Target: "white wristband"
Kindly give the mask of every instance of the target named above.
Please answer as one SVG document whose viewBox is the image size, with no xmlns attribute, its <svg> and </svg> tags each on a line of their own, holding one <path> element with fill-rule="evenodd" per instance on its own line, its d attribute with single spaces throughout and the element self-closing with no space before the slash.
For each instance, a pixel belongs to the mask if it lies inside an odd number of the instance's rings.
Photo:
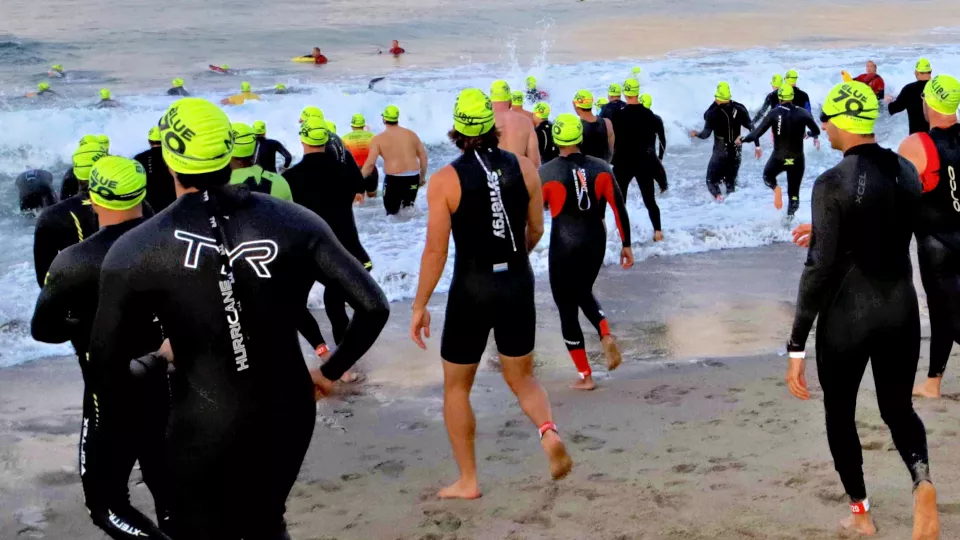
<svg viewBox="0 0 960 540">
<path fill-rule="evenodd" d="M 789 352 L 788 354 L 789 358 L 794 359 L 805 359 L 805 351 L 795 351 L 793 352 Z"/>
</svg>

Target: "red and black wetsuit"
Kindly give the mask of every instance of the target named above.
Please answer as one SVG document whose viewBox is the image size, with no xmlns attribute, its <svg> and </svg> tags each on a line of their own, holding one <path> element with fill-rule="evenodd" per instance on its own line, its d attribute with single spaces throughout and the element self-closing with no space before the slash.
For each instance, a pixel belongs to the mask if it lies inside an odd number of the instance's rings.
<svg viewBox="0 0 960 540">
<path fill-rule="evenodd" d="M 389 52 L 394 55 L 399 55 L 405 53 L 405 49 L 401 47 L 396 47 L 389 49 Z"/>
<path fill-rule="evenodd" d="M 328 59 L 325 55 L 319 54 L 321 55 L 314 56 L 314 63 L 317 65 L 322 65 L 328 63 Z"/>
<path fill-rule="evenodd" d="M 865 73 L 856 77 L 854 80 L 864 83 L 871 87 L 878 99 L 882 101 L 884 99 L 885 85 L 883 78 L 875 73 Z"/>
</svg>

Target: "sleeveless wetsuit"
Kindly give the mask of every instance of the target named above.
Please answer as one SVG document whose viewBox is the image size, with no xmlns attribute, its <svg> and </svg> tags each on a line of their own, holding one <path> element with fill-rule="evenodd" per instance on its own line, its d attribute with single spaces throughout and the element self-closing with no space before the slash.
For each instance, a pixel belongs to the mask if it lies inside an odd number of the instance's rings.
<svg viewBox="0 0 960 540">
<path fill-rule="evenodd" d="M 606 119 L 599 118 L 594 122 L 589 122 L 585 120 L 581 120 L 583 127 L 583 140 L 580 146 L 581 152 L 585 155 L 594 157 L 609 162 L 611 157 L 609 146 L 607 126 Z"/>
</svg>

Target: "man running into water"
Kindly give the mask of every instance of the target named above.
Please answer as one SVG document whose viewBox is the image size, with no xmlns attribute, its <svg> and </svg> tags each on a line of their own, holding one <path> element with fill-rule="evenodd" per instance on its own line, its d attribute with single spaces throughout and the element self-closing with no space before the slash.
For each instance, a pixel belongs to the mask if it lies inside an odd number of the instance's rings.
<svg viewBox="0 0 960 540">
<path fill-rule="evenodd" d="M 83 417 L 79 448 L 79 472 L 83 481 L 96 465 L 85 457 L 103 443 L 96 426 L 99 421 L 97 381 L 90 371 L 87 357 L 90 341 L 90 333 L 97 308 L 101 265 L 110 247 L 123 234 L 144 222 L 150 213 L 145 214 L 143 206 L 147 187 L 145 171 L 139 163 L 121 157 L 105 156 L 94 164 L 90 176 L 90 199 L 101 229 L 84 241 L 65 249 L 54 259 L 37 303 L 31 324 L 31 333 L 35 340 L 50 343 L 72 342 L 78 357 L 84 382 L 83 401 Z M 170 501 L 164 500 L 163 445 L 168 413 L 169 392 L 165 369 L 132 383 L 126 382 L 121 385 L 137 397 L 131 397 L 133 409 L 125 412 L 130 431 L 125 434 L 134 441 L 118 456 L 117 470 L 125 484 L 135 462 L 139 460 L 144 480 L 154 497 L 159 524 L 165 522 Z M 157 351 L 163 340 L 162 329 L 150 319 L 143 324 L 130 328 L 131 358 Z M 158 363 L 165 368 L 171 354 L 160 349 L 165 360 Z"/>
<path fill-rule="evenodd" d="M 930 479 L 925 427 L 913 409 L 911 391 L 919 359 L 920 325 L 917 298 L 913 285 L 910 245 L 919 211 L 922 187 L 915 168 L 905 159 L 875 143 L 874 126 L 880 110 L 874 91 L 860 82 L 836 84 L 825 99 L 820 118 L 833 148 L 845 153 L 843 161 L 817 178 L 813 189 L 812 224 L 794 230 L 795 241 L 810 248 L 800 285 L 792 334 L 787 346 L 789 361 L 786 379 L 790 392 L 799 399 L 810 399 L 805 377 L 805 344 L 814 321 L 817 317 L 816 362 L 824 399 L 827 437 L 837 472 L 850 499 L 851 515 L 840 522 L 844 531 L 865 535 L 876 534 L 862 472 L 862 452 L 856 424 L 856 397 L 868 360 L 872 366 L 880 415 L 890 430 L 894 442 L 914 481 L 914 540 L 934 540 L 940 537 L 935 490 Z"/>
<path fill-rule="evenodd" d="M 252 127 L 243 123 L 232 123 L 232 135 L 234 143 L 230 166 L 232 171 L 229 183 L 233 185 L 243 185 L 253 192 L 266 194 L 287 201 L 293 201 L 290 186 L 284 177 L 278 174 L 267 171 L 259 165 L 254 165 L 254 157 L 257 146 L 257 139 Z"/>
<path fill-rule="evenodd" d="M 378 158 L 382 156 L 384 163 L 384 187 L 383 202 L 387 215 L 397 214 L 401 208 L 409 207 L 414 204 L 419 186 L 425 185 L 428 163 L 428 159 L 425 147 L 416 133 L 399 125 L 399 109 L 393 105 L 385 107 L 382 117 L 386 129 L 371 139 L 369 154 L 361 170 L 363 178 L 367 178 L 373 173 Z"/>
<path fill-rule="evenodd" d="M 343 143 L 347 150 L 353 157 L 357 164 L 363 167 L 367 161 L 369 156 L 371 143 L 374 135 L 367 127 L 365 117 L 359 113 L 353 115 L 351 119 L 351 127 L 352 131 L 346 134 L 342 137 Z M 363 184 L 365 193 L 367 197 L 376 197 L 379 183 L 379 171 L 375 166 L 365 178 L 364 176 Z"/>
<path fill-rule="evenodd" d="M 795 106 L 792 102 L 794 95 L 794 87 L 785 83 L 778 91 L 779 105 L 765 116 L 752 132 L 742 139 L 738 139 L 737 144 L 753 142 L 759 144 L 759 140 L 769 129 L 773 128 L 774 150 L 764 169 L 763 175 L 764 183 L 774 191 L 774 205 L 777 210 L 782 209 L 782 189 L 777 184 L 777 176 L 783 172 L 787 173 L 789 203 L 787 215 L 792 217 L 799 208 L 799 192 L 805 168 L 805 161 L 803 143 L 807 136 L 813 137 L 818 150 L 820 129 L 807 111 Z"/>
<path fill-rule="evenodd" d="M 161 147 L 159 127 L 153 126 L 148 133 L 149 149 L 135 156 L 135 160 L 141 164 L 146 171 L 147 183 L 147 201 L 154 211 L 158 212 L 164 209 L 176 200 L 176 194 L 173 179 L 166 164 L 163 160 Z"/>
<path fill-rule="evenodd" d="M 190 95 L 184 87 L 185 81 L 181 78 L 174 78 L 172 81 L 172 87 L 167 91 L 167 95 L 174 96 L 186 97 Z"/>
<path fill-rule="evenodd" d="M 660 210 L 656 201 L 654 182 L 659 186 L 661 194 L 668 189 L 666 174 L 661 162 L 665 151 L 666 144 L 662 120 L 639 101 L 639 82 L 635 79 L 627 79 L 624 84 L 623 91 L 627 101 L 625 107 L 614 114 L 613 123 L 614 129 L 617 134 L 613 162 L 614 174 L 624 200 L 631 181 L 636 179 L 654 231 L 653 238 L 655 242 L 663 240 Z"/>
<path fill-rule="evenodd" d="M 531 122 L 524 116 L 511 109 L 511 91 L 509 86 L 503 79 L 492 82 L 490 96 L 495 116 L 497 129 L 499 133 L 499 147 L 518 156 L 526 157 L 532 161 L 537 168 L 540 164 L 540 159 L 536 135 Z"/>
<path fill-rule="evenodd" d="M 410 329 L 412 339 L 425 350 L 422 332 L 429 339 L 431 317 L 426 307 L 445 267 L 451 232 L 456 246 L 454 273 L 449 292 L 441 346 L 444 376 L 444 418 L 461 478 L 438 493 L 439 498 L 477 499 L 481 494 L 477 479 L 474 442 L 476 425 L 469 394 L 492 328 L 504 377 L 525 413 L 539 429 L 540 440 L 554 479 L 566 477 L 573 465 L 553 421 L 548 396 L 533 374 L 533 357 L 536 329 L 536 309 L 534 299 L 534 276 L 527 256 L 543 235 L 543 209 L 539 176 L 531 161 L 498 148 L 495 114 L 490 99 L 479 89 L 472 88 L 461 91 L 453 111 L 454 126 L 448 135 L 463 155 L 433 174 L 428 190 L 428 214 L 427 235 Z"/>
<path fill-rule="evenodd" d="M 60 189 L 59 200 L 62 201 L 74 196 L 80 192 L 80 182 L 74 172 L 74 168 L 70 167 L 65 173 L 63 177 Z M 78 144 L 81 146 L 88 143 L 96 143 L 100 145 L 98 135 L 89 134 L 83 136 Z M 108 151 L 104 149 L 105 154 Z"/>
<path fill-rule="evenodd" d="M 608 102 L 603 106 L 598 114 L 600 117 L 612 120 L 616 112 L 621 110 L 626 107 L 627 103 L 620 98 L 624 88 L 618 83 L 611 83 L 608 88 Z M 639 91 L 639 82 L 637 87 Z"/>
<path fill-rule="evenodd" d="M 797 87 L 797 82 L 799 77 L 798 72 L 794 69 L 790 69 L 786 74 L 783 80 L 794 88 L 794 105 L 805 110 L 812 114 L 812 105 L 809 97 L 807 93 Z"/>
<path fill-rule="evenodd" d="M 57 200 L 52 188 L 53 176 L 48 171 L 37 169 L 30 169 L 17 176 L 15 182 L 19 197 L 19 207 L 22 212 L 40 210 L 56 204 Z"/>
<path fill-rule="evenodd" d="M 715 101 L 704 114 L 705 123 L 702 131 L 692 130 L 689 135 L 693 138 L 708 139 L 712 133 L 714 137 L 714 150 L 707 169 L 706 184 L 711 195 L 720 203 L 724 200 L 720 190 L 721 183 L 725 184 L 727 196 L 735 191 L 737 179 L 741 163 L 741 145 L 736 142 L 741 136 L 741 129 L 751 131 L 755 128 L 747 110 L 743 105 L 732 100 L 732 94 L 728 83 L 720 81 L 715 94 Z M 758 141 L 755 142 L 757 159 L 762 156 Z"/>
<path fill-rule="evenodd" d="M 905 85 L 898 96 L 886 96 L 885 101 L 888 105 L 888 111 L 891 116 L 906 110 L 908 115 L 909 130 L 910 134 L 930 132 L 930 126 L 924 114 L 924 97 L 923 93 L 927 83 L 932 78 L 932 66 L 927 58 L 921 58 L 916 62 L 915 72 L 916 81 Z"/>
<path fill-rule="evenodd" d="M 176 354 L 176 371 L 171 380 L 173 398 L 165 454 L 172 506 L 169 536 L 178 540 L 257 538 L 275 540 L 289 538 L 283 518 L 286 498 L 297 477 L 316 423 L 315 394 L 328 395 L 336 381 L 375 341 L 390 314 L 386 297 L 359 262 L 342 247 L 324 221 L 303 207 L 237 187 L 226 187 L 233 144 L 229 119 L 218 107 L 202 99 L 184 98 L 172 104 L 160 122 L 164 157 L 174 174 L 179 199 L 171 208 L 123 235 L 108 252 L 101 271 L 101 301 L 91 333 L 90 369 L 98 382 L 101 448 L 85 457 L 92 465 L 83 486 L 93 521 L 114 538 L 165 538 L 148 519 L 130 505 L 117 458 L 128 444 L 125 412 L 131 398 L 122 379 L 135 343 L 129 330 L 156 314 Z M 312 284 L 318 280 L 326 286 L 341 288 L 355 312 L 341 344 L 319 371 L 308 371 L 297 340 L 296 323 Z"/>
<path fill-rule="evenodd" d="M 537 85 L 537 79 L 533 76 L 528 76 L 525 81 L 526 87 L 526 98 L 530 103 L 534 103 L 545 100 L 549 97 L 548 93 L 544 90 L 539 89 Z"/>
<path fill-rule="evenodd" d="M 560 151 L 560 157 L 541 167 L 539 171 L 544 202 L 549 205 L 552 221 L 549 251 L 549 270 L 551 290 L 560 315 L 562 335 L 580 378 L 571 388 L 592 391 L 596 386 L 585 350 L 585 343 L 578 316 L 581 310 L 599 334 L 606 357 L 608 371 L 616 369 L 621 362 L 621 353 L 604 314 L 592 291 L 605 256 L 607 231 L 604 223 L 606 204 L 611 206 L 622 243 L 620 260 L 623 270 L 633 267 L 629 220 L 620 191 L 608 164 L 599 159 L 584 155 L 577 146 L 584 141 L 583 125 L 578 117 L 571 114 L 560 114 L 554 123 L 553 138 Z"/>
<path fill-rule="evenodd" d="M 552 110 L 547 102 L 539 102 L 534 107 L 533 113 L 537 121 L 535 131 L 538 141 L 539 154 L 541 159 L 541 163 L 545 164 L 556 158 L 559 154 L 559 150 L 554 142 L 552 133 L 553 123 L 549 121 L 549 116 Z"/>
<path fill-rule="evenodd" d="M 511 110 L 520 114 L 530 120 L 533 125 L 536 125 L 536 120 L 532 112 L 527 111 L 523 108 L 525 95 L 524 92 L 518 91 L 511 91 Z"/>
<path fill-rule="evenodd" d="M 600 159 L 608 163 L 612 160 L 615 143 L 615 136 L 613 124 L 609 119 L 596 117 L 593 112 L 593 94 L 586 90 L 580 90 L 574 95 L 573 105 L 577 115 L 581 120 L 583 125 L 583 141 L 579 146 L 583 154 Z"/>
<path fill-rule="evenodd" d="M 960 342 L 960 213 L 956 193 L 956 185 L 960 172 L 960 125 L 957 121 L 957 111 L 960 104 L 960 82 L 948 75 L 940 75 L 924 84 L 922 109 L 931 129 L 928 133 L 913 134 L 900 145 L 899 153 L 911 161 L 920 173 L 924 193 L 920 202 L 920 215 L 916 232 L 918 259 L 922 282 L 926 293 L 930 323 L 930 361 L 927 380 L 914 388 L 914 395 L 931 398 L 940 398 L 943 377 L 954 342 Z"/>
<path fill-rule="evenodd" d="M 875 62 L 871 60 L 868 60 L 865 67 L 866 72 L 854 78 L 854 80 L 868 85 L 874 92 L 878 100 L 884 100 L 885 83 L 882 77 L 877 72 L 877 66 Z"/>
<path fill-rule="evenodd" d="M 755 124 L 759 122 L 764 118 L 768 111 L 775 109 L 779 105 L 780 101 L 778 95 L 779 89 L 785 84 L 782 76 L 776 73 L 771 80 L 772 91 L 766 96 L 762 105 L 755 116 L 753 120 Z"/>
<path fill-rule="evenodd" d="M 284 163 L 280 172 L 290 167 L 292 160 L 292 156 L 288 150 L 279 141 L 272 139 L 266 137 L 267 131 L 265 122 L 261 121 L 255 121 L 252 126 L 256 139 L 256 150 L 254 164 L 261 166 L 264 170 L 273 173 L 277 173 L 277 153 L 283 157 Z"/>
<path fill-rule="evenodd" d="M 87 189 L 91 170 L 95 162 L 107 154 L 99 142 L 88 142 L 79 146 L 72 156 L 74 176 L 79 180 L 79 193 L 45 209 L 38 218 L 34 235 L 34 260 L 37 283 L 42 289 L 49 267 L 58 253 L 92 235 L 98 230 L 97 217 L 92 208 Z"/>
</svg>

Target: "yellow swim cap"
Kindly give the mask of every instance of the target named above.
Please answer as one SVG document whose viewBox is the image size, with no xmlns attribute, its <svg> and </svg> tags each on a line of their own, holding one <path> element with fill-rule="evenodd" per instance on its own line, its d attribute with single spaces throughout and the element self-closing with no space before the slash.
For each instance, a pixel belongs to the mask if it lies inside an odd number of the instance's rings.
<svg viewBox="0 0 960 540">
<path fill-rule="evenodd" d="M 302 124 L 307 118 L 312 117 L 318 117 L 322 120 L 324 119 L 324 115 L 322 110 L 314 106 L 308 106 L 303 109 L 300 116 L 300 123 Z"/>
<path fill-rule="evenodd" d="M 960 105 L 960 81 L 953 77 L 948 75 L 939 75 L 928 81 L 923 90 L 924 99 L 927 105 L 936 112 L 947 115 L 955 115 Z"/>
<path fill-rule="evenodd" d="M 398 107 L 394 105 L 388 105 L 384 110 L 382 115 L 383 121 L 388 122 L 395 123 L 399 121 L 400 112 Z"/>
<path fill-rule="evenodd" d="M 732 100 L 732 93 L 729 84 L 726 82 L 720 82 L 717 86 L 715 94 L 715 98 L 720 101 L 725 102 Z"/>
<path fill-rule="evenodd" d="M 869 86 L 859 82 L 853 81 L 838 84 L 831 89 L 824 101 L 821 114 L 821 121 L 830 121 L 839 129 L 854 134 L 865 135 L 874 134 L 874 125 L 879 115 L 879 103 L 875 94 Z"/>
<path fill-rule="evenodd" d="M 625 81 L 623 85 L 623 95 L 629 97 L 638 97 L 640 93 L 640 85 L 638 80 L 634 78 L 630 78 Z"/>
<path fill-rule="evenodd" d="M 633 78 L 637 78 L 641 74 L 642 70 L 639 66 L 636 66 L 632 68 L 631 73 L 633 76 Z"/>
<path fill-rule="evenodd" d="M 81 145 L 92 143 L 100 144 L 99 140 L 97 135 L 91 134 L 83 135 L 78 144 Z"/>
<path fill-rule="evenodd" d="M 230 66 L 226 64 L 225 64 L 218 66 L 223 70 L 229 70 L 230 68 Z"/>
<path fill-rule="evenodd" d="M 38 85 L 38 92 L 42 92 L 46 91 L 50 89 L 50 84 L 47 82 L 40 82 Z"/>
<path fill-rule="evenodd" d="M 109 137 L 105 134 L 100 134 L 96 136 L 97 142 L 107 151 L 109 151 L 110 141 Z"/>
<path fill-rule="evenodd" d="M 533 113 L 537 118 L 546 120 L 548 119 L 551 111 L 551 106 L 547 103 L 542 101 L 535 104 L 533 109 Z"/>
<path fill-rule="evenodd" d="M 528 90 L 536 90 L 537 80 L 536 78 L 532 76 L 528 76 L 526 79 L 526 86 Z"/>
<path fill-rule="evenodd" d="M 511 102 L 512 106 L 521 107 L 521 109 L 524 102 L 525 94 L 521 91 L 511 91 Z"/>
<path fill-rule="evenodd" d="M 602 107 L 608 103 L 608 99 L 602 97 L 595 100 L 594 105 L 597 111 L 601 111 Z"/>
<path fill-rule="evenodd" d="M 915 66 L 915 71 L 919 73 L 932 73 L 932 68 L 931 64 L 929 60 L 925 58 L 920 58 L 917 62 Z"/>
<path fill-rule="evenodd" d="M 798 78 L 798 72 L 794 69 L 790 69 L 786 74 L 785 79 L 786 81 L 792 83 L 790 84 L 795 84 Z"/>
<path fill-rule="evenodd" d="M 594 98 L 590 91 L 582 89 L 575 93 L 573 102 L 576 108 L 587 110 L 591 110 L 593 106 Z"/>
<path fill-rule="evenodd" d="M 56 64 L 51 67 L 52 70 L 56 72 L 63 73 L 64 71 L 64 67 L 60 64 Z"/>
<path fill-rule="evenodd" d="M 580 144 L 583 140 L 583 125 L 579 117 L 570 113 L 562 113 L 555 119 L 552 131 L 552 136 L 554 143 L 558 146 L 572 146 Z"/>
<path fill-rule="evenodd" d="M 789 84 L 782 84 L 777 92 L 778 100 L 788 102 L 793 100 L 795 96 L 795 91 L 793 86 Z"/>
<path fill-rule="evenodd" d="M 266 135 L 266 126 L 265 122 L 257 120 L 253 123 L 252 127 L 255 135 Z"/>
<path fill-rule="evenodd" d="M 90 173 L 89 190 L 91 201 L 98 206 L 111 210 L 121 211 L 133 208 L 140 204 L 146 196 L 146 173 L 143 167 L 139 162 L 118 156 L 105 156 L 94 164 Z"/>
<path fill-rule="evenodd" d="M 284 91 L 287 89 L 286 85 L 282 83 L 279 83 L 274 86 L 275 90 L 280 91 Z"/>
<path fill-rule="evenodd" d="M 87 181 L 90 177 L 91 170 L 95 162 L 107 155 L 106 152 L 99 142 L 87 142 L 79 146 L 72 156 L 73 166 L 74 173 L 78 180 Z"/>
<path fill-rule="evenodd" d="M 772 86 L 779 89 L 783 84 L 783 77 L 779 74 L 774 74 L 771 80 L 771 86 Z"/>
<path fill-rule="evenodd" d="M 249 82 L 242 82 L 240 86 L 240 89 L 242 93 L 247 93 L 251 92 L 251 86 Z"/>
<path fill-rule="evenodd" d="M 329 120 L 325 120 L 325 124 L 327 128 L 330 133 L 336 133 L 337 131 L 337 126 L 334 121 Z"/>
<path fill-rule="evenodd" d="M 154 143 L 159 143 L 161 139 L 159 127 L 154 126 L 149 129 L 148 135 L 148 141 Z"/>
<path fill-rule="evenodd" d="M 506 102 L 511 101 L 511 91 L 508 83 L 503 80 L 497 80 L 492 83 L 490 93 L 490 100 L 493 102 Z"/>
<path fill-rule="evenodd" d="M 455 104 L 453 115 L 455 130 L 465 136 L 474 137 L 485 134 L 495 127 L 495 118 L 491 99 L 479 89 L 475 88 L 463 89 L 459 94 Z M 509 89 L 506 93 L 509 97 Z"/>
<path fill-rule="evenodd" d="M 109 89 L 104 88 L 100 90 L 100 96 L 101 100 L 110 100 L 112 95 Z"/>
<path fill-rule="evenodd" d="M 320 147 L 325 145 L 329 140 L 329 132 L 325 121 L 323 117 L 311 116 L 304 119 L 299 132 L 301 141 L 308 146 Z"/>
<path fill-rule="evenodd" d="M 362 128 L 366 126 L 366 121 L 364 115 L 357 113 L 352 116 L 350 126 L 356 128 Z"/>
<path fill-rule="evenodd" d="M 255 134 L 252 127 L 247 124 L 236 122 L 231 126 L 234 145 L 231 158 L 247 158 L 252 156 L 255 152 L 257 143 Z"/>
<path fill-rule="evenodd" d="M 172 86 L 175 88 L 180 88 L 184 86 L 184 80 L 181 78 L 174 78 L 172 81 Z"/>
<path fill-rule="evenodd" d="M 161 132 L 162 154 L 167 165 L 176 172 L 186 174 L 200 174 L 219 171 L 229 164 L 234 144 L 231 124 L 227 116 L 219 107 L 208 101 L 200 98 L 183 98 L 172 103 L 158 124 Z"/>
<path fill-rule="evenodd" d="M 620 97 L 623 91 L 623 87 L 619 84 L 615 83 L 611 83 L 608 88 L 608 96 L 615 97 Z"/>
<path fill-rule="evenodd" d="M 653 104 L 652 96 L 646 93 L 641 95 L 639 100 L 644 107 L 648 109 L 652 109 L 652 102 Z"/>
</svg>

